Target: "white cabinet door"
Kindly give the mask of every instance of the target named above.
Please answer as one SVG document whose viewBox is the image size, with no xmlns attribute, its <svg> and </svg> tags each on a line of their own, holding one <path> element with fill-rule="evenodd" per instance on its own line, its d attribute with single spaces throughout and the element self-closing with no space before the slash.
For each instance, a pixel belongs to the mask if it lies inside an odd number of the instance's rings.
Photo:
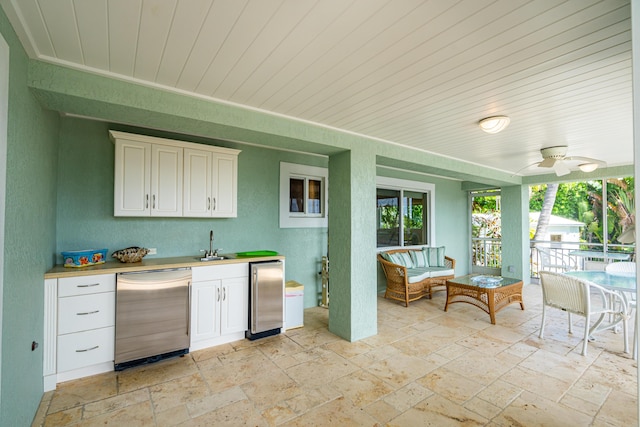
<svg viewBox="0 0 640 427">
<path fill-rule="evenodd" d="M 221 334 L 245 331 L 248 329 L 248 277 L 237 277 L 239 278 L 225 279 L 222 282 L 222 286 L 223 292 L 221 308 Z"/>
<path fill-rule="evenodd" d="M 116 141 L 114 187 L 114 216 L 150 216 L 150 189 L 151 144 L 120 139 Z"/>
<path fill-rule="evenodd" d="M 211 183 L 212 193 L 212 217 L 237 217 L 237 155 L 232 155 L 213 153 L 212 184 Z"/>
<path fill-rule="evenodd" d="M 184 154 L 184 199 L 183 214 L 187 217 L 207 217 L 211 216 L 211 208 L 212 204 L 211 195 L 211 153 L 205 151 L 190 149 L 185 149 Z"/>
<path fill-rule="evenodd" d="M 191 293 L 191 342 L 193 343 L 220 336 L 220 302 L 222 298 L 220 280 L 209 280 L 201 282 L 193 282 Z"/>
<path fill-rule="evenodd" d="M 183 200 L 182 201 L 183 161 L 183 148 L 152 144 L 151 170 L 152 174 L 151 179 L 151 216 L 176 217 L 182 216 Z"/>
</svg>

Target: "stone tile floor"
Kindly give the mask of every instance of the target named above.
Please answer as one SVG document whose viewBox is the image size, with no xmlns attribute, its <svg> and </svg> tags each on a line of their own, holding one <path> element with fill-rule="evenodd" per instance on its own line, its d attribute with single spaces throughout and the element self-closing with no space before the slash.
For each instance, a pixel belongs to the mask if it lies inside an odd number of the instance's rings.
<svg viewBox="0 0 640 427">
<path fill-rule="evenodd" d="M 378 335 L 351 343 L 328 332 L 328 310 L 319 307 L 305 310 L 305 326 L 277 336 L 251 342 L 246 340 L 192 353 L 184 357 L 119 372 L 108 373 L 60 384 L 56 390 L 45 394 L 33 424 L 37 426 L 214 426 L 361 426 L 630 426 L 637 425 L 637 363 L 623 351 L 622 334 L 604 331 L 589 345 L 588 356 L 581 356 L 580 336 L 583 322 L 575 318 L 574 336 L 567 333 L 567 314 L 554 310 L 545 330 L 545 340 L 537 338 L 541 313 L 541 289 L 535 283 L 524 288 L 525 312 L 515 303 L 497 314 L 497 325 L 491 325 L 487 314 L 468 304 L 454 304 L 444 313 L 445 293 L 436 293 L 433 300 L 418 300 L 406 308 L 400 303 L 378 298 Z"/>
</svg>

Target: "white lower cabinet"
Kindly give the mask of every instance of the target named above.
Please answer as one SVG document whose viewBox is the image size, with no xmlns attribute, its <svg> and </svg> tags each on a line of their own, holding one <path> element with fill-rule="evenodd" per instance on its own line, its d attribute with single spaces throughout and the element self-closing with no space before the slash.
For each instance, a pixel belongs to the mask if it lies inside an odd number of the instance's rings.
<svg viewBox="0 0 640 427">
<path fill-rule="evenodd" d="M 192 268 L 191 315 L 191 351 L 242 339 L 248 326 L 248 263 L 198 267 Z"/>
<path fill-rule="evenodd" d="M 45 279 L 44 296 L 45 304 L 44 313 L 43 366 L 44 391 L 54 390 L 57 383 L 114 370 L 116 282 L 116 274 L 100 274 L 54 279 Z M 190 328 L 191 337 L 190 350 L 192 351 L 243 339 L 248 326 L 248 262 L 234 264 L 210 265 L 192 268 Z"/>
<path fill-rule="evenodd" d="M 44 391 L 55 390 L 56 383 L 113 370 L 115 331 L 115 274 L 94 275 L 45 280 L 45 310 L 43 356 Z"/>
</svg>

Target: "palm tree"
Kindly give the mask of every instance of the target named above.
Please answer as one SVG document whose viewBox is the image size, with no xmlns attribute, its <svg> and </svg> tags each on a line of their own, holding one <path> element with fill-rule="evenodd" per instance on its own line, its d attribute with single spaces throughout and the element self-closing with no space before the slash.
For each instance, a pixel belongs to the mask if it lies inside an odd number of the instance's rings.
<svg viewBox="0 0 640 427">
<path fill-rule="evenodd" d="M 555 202 L 556 196 L 558 190 L 559 184 L 557 183 L 551 183 L 547 185 L 544 198 L 535 233 L 534 232 L 533 240 L 536 241 L 541 237 L 545 235 L 547 231 L 550 219 Z"/>
</svg>

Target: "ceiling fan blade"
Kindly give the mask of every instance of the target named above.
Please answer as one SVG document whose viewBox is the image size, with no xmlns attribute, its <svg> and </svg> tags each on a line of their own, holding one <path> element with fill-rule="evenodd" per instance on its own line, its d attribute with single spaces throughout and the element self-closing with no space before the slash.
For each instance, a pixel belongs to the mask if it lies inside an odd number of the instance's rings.
<svg viewBox="0 0 640 427">
<path fill-rule="evenodd" d="M 554 170 L 557 176 L 561 176 L 566 175 L 570 173 L 570 170 L 568 166 L 562 161 L 556 161 L 553 167 Z"/>
<path fill-rule="evenodd" d="M 547 168 L 553 167 L 557 160 L 553 158 L 544 158 L 538 165 L 538 167 L 542 167 Z"/>
<path fill-rule="evenodd" d="M 520 169 L 511 175 L 511 177 L 514 177 L 524 170 L 533 166 L 538 165 L 539 165 L 540 162 L 535 162 L 533 163 L 528 165 Z"/>
<path fill-rule="evenodd" d="M 592 158 L 579 156 L 570 156 L 572 157 L 567 157 L 566 160 L 581 161 L 587 163 L 594 163 L 599 165 L 599 167 L 606 167 L 607 164 L 604 161 Z"/>
</svg>

